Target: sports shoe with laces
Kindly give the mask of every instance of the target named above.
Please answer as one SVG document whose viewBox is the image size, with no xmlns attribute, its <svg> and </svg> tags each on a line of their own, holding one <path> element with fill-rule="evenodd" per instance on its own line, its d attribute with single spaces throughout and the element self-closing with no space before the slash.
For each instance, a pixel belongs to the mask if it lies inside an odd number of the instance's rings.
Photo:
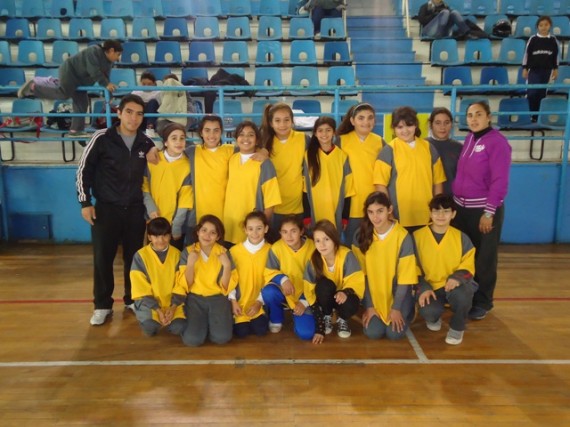
<svg viewBox="0 0 570 427">
<path fill-rule="evenodd" d="M 333 330 L 332 317 L 331 315 L 326 315 L 324 316 L 325 328 L 325 334 L 327 335 L 331 334 Z"/>
<path fill-rule="evenodd" d="M 104 324 L 107 318 L 107 317 L 112 315 L 112 310 L 110 309 L 95 309 L 92 316 L 90 320 L 90 324 L 95 326 Z"/>
<path fill-rule="evenodd" d="M 442 325 L 442 321 L 440 317 L 436 322 L 427 322 L 426 320 L 426 325 L 429 330 L 432 331 L 437 331 L 441 330 Z"/>
<path fill-rule="evenodd" d="M 130 303 L 132 304 L 125 304 L 125 310 L 129 310 L 134 313 L 135 313 L 135 307 L 134 303 Z"/>
<path fill-rule="evenodd" d="M 351 335 L 351 329 L 350 329 L 347 321 L 341 318 L 338 318 L 337 323 L 337 335 L 341 338 L 349 338 Z"/>
<path fill-rule="evenodd" d="M 280 332 L 282 328 L 282 324 L 280 323 L 273 323 L 269 322 L 269 331 L 272 333 L 278 333 Z"/>
<path fill-rule="evenodd" d="M 447 344 L 454 345 L 458 345 L 462 342 L 464 331 L 457 331 L 453 329 L 450 328 L 446 337 L 445 341 Z"/>
</svg>

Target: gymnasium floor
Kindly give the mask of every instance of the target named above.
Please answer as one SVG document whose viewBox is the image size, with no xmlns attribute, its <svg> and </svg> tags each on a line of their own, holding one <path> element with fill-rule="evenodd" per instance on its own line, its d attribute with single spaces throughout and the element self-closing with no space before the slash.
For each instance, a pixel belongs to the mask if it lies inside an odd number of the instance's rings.
<svg viewBox="0 0 570 427">
<path fill-rule="evenodd" d="M 103 425 L 124 426 L 167 425 L 328 426 L 332 425 L 453 426 L 570 426 L 570 245 L 502 246 L 496 306 L 485 320 L 470 323 L 462 344 L 456 348 L 445 344 L 446 322 L 440 332 L 429 332 L 421 320 L 415 321 L 407 338 L 398 342 L 366 340 L 356 320 L 352 321 L 353 337 L 344 341 L 331 334 L 320 347 L 294 338 L 289 322 L 282 333 L 232 342 L 224 346 L 207 345 L 194 349 L 184 347 L 177 338 L 163 334 L 151 339 L 142 336 L 133 313 L 123 311 L 123 304 L 117 300 L 112 321 L 98 328 L 88 324 L 91 311 L 91 246 L 57 246 L 25 244 L 0 247 L 0 426 Z M 116 277 L 121 277 L 121 264 L 117 262 Z M 114 296 L 121 298 L 120 283 Z"/>
</svg>

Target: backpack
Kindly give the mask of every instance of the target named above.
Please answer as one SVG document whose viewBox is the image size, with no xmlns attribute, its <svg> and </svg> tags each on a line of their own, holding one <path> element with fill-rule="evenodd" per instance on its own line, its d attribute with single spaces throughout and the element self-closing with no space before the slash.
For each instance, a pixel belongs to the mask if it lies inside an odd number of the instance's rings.
<svg viewBox="0 0 570 427">
<path fill-rule="evenodd" d="M 512 32 L 512 27 L 510 21 L 502 19 L 502 20 L 497 21 L 493 26 L 492 31 L 493 36 L 499 37 L 501 38 L 505 38 L 510 36 Z"/>
<path fill-rule="evenodd" d="M 72 117 L 66 116 L 49 116 L 46 121 L 46 125 L 52 129 L 69 130 L 71 126 Z M 59 114 L 66 113 L 72 113 L 72 106 L 67 103 L 59 103 L 56 108 L 52 109 L 49 113 L 55 113 Z"/>
</svg>

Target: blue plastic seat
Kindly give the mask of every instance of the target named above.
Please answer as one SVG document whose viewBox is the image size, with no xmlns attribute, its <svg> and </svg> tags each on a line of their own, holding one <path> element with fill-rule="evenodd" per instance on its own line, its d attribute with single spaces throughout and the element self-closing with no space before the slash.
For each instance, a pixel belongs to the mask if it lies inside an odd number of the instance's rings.
<svg viewBox="0 0 570 427">
<path fill-rule="evenodd" d="M 40 40 L 47 41 L 62 39 L 61 21 L 56 18 L 41 18 L 37 21 L 36 28 L 36 38 Z"/>
<path fill-rule="evenodd" d="M 256 66 L 268 66 L 283 65 L 282 44 L 278 41 L 261 41 L 257 43 L 256 61 L 255 62 Z"/>
<path fill-rule="evenodd" d="M 291 90 L 290 94 L 294 96 L 304 96 L 317 95 L 321 92 L 318 88 L 320 86 L 318 70 L 316 67 L 306 66 L 296 66 L 292 68 L 291 86 L 309 86 L 316 87 L 318 89 L 306 90 Z"/>
<path fill-rule="evenodd" d="M 333 66 L 328 69 L 327 86 L 353 86 L 356 84 L 355 79 L 355 74 L 353 66 Z M 341 96 L 349 96 L 356 95 L 359 93 L 355 90 L 340 90 L 339 92 Z M 334 91 L 327 91 L 331 94 L 334 94 Z"/>
<path fill-rule="evenodd" d="M 26 82 L 24 70 L 20 68 L 0 68 L 0 86 L 7 86 L 6 88 L 0 89 L 0 95 L 5 96 L 9 95 L 12 96 L 16 96 L 18 89 Z"/>
<path fill-rule="evenodd" d="M 570 39 L 570 22 L 568 16 L 552 16 L 552 25 L 551 32 L 560 40 L 566 40 Z"/>
<path fill-rule="evenodd" d="M 309 99 L 295 99 L 292 104 L 292 110 L 301 110 L 305 113 L 320 115 L 322 112 L 321 104 L 319 100 Z"/>
<path fill-rule="evenodd" d="M 528 13 L 534 15 L 543 16 L 545 15 L 550 16 L 555 15 L 555 0 L 548 1 L 542 0 L 529 0 Z M 557 14 L 562 14 L 561 12 Z"/>
<path fill-rule="evenodd" d="M 167 67 L 150 67 L 145 69 L 145 71 L 151 72 L 155 77 L 158 80 L 164 80 L 164 77 L 172 73 L 171 69 Z"/>
<path fill-rule="evenodd" d="M 165 17 L 182 17 L 184 18 L 192 16 L 191 3 L 187 0 L 162 0 L 163 13 Z"/>
<path fill-rule="evenodd" d="M 162 0 L 139 0 L 133 2 L 135 17 L 163 18 L 164 14 L 162 4 Z"/>
<path fill-rule="evenodd" d="M 251 119 L 256 125 L 260 126 L 262 121 L 262 117 L 266 106 L 271 105 L 281 101 L 278 99 L 274 99 L 268 98 L 270 99 L 258 99 L 253 101 L 252 108 L 252 112 Z"/>
<path fill-rule="evenodd" d="M 250 22 L 248 17 L 244 16 L 235 16 L 227 18 L 226 31 L 226 39 L 231 40 L 251 40 L 251 35 Z"/>
<path fill-rule="evenodd" d="M 569 86 L 566 88 L 556 89 L 552 90 L 552 93 L 562 93 L 566 94 L 570 93 L 570 66 L 566 65 L 563 65 L 558 67 L 558 74 L 556 79 L 554 83 L 557 84 L 564 84 Z"/>
<path fill-rule="evenodd" d="M 161 36 L 161 40 L 172 40 L 185 41 L 189 40 L 189 35 L 187 21 L 185 18 L 175 17 L 169 17 L 165 19 L 163 29 L 163 33 Z"/>
<path fill-rule="evenodd" d="M 81 41 L 91 41 L 95 39 L 92 20 L 87 18 L 72 18 L 69 23 L 69 29 L 68 38 L 72 40 Z"/>
<path fill-rule="evenodd" d="M 178 66 L 182 65 L 182 59 L 180 47 L 179 43 L 175 41 L 158 41 L 155 45 L 155 55 L 154 60 L 151 64 L 160 65 L 173 65 Z"/>
<path fill-rule="evenodd" d="M 206 0 L 208 1 L 200 0 L 191 0 L 191 4 L 190 8 L 193 16 L 202 17 L 200 16 L 217 17 L 222 16 L 221 4 L 220 0 Z"/>
<path fill-rule="evenodd" d="M 532 123 L 528 100 L 527 98 L 506 98 L 500 100 L 499 104 L 498 127 L 503 130 L 509 130 L 532 129 L 537 127 L 535 123 Z"/>
<path fill-rule="evenodd" d="M 290 19 L 289 28 L 289 39 L 314 39 L 314 26 L 312 20 L 308 17 L 294 17 Z"/>
<path fill-rule="evenodd" d="M 470 66 L 458 66 L 456 67 L 447 67 L 443 69 L 442 80 L 442 85 L 452 85 L 462 87 L 462 86 L 473 85 L 472 75 Z M 458 88 L 456 93 L 463 93 L 467 90 Z M 450 91 L 445 91 L 444 94 L 446 95 L 450 94 Z"/>
<path fill-rule="evenodd" d="M 52 0 L 50 8 L 50 16 L 54 18 L 71 18 L 75 16 L 75 9 L 73 0 Z"/>
<path fill-rule="evenodd" d="M 259 7 L 258 14 L 260 17 L 265 16 L 282 16 L 281 4 L 281 0 L 263 0 L 259 2 Z"/>
<path fill-rule="evenodd" d="M 570 15 L 570 0 L 559 0 L 559 3 L 558 8 L 556 12 L 558 15 Z"/>
<path fill-rule="evenodd" d="M 227 41 L 223 43 L 223 49 L 221 65 L 225 65 L 242 66 L 247 66 L 249 63 L 248 42 L 244 41 Z"/>
<path fill-rule="evenodd" d="M 219 25 L 218 18 L 213 16 L 198 16 L 194 22 L 194 31 L 193 38 L 199 40 L 215 40 L 220 38 L 220 30 Z"/>
<path fill-rule="evenodd" d="M 474 102 L 483 101 L 487 102 L 487 99 L 479 96 L 479 97 L 462 98 L 460 102 L 459 110 L 454 116 L 458 122 L 459 129 L 463 131 L 469 130 L 468 129 L 466 113 L 468 107 Z"/>
<path fill-rule="evenodd" d="M 345 117 L 344 116 L 351 107 L 358 104 L 359 102 L 358 100 L 352 99 L 341 99 L 338 103 L 338 112 L 341 118 Z M 332 101 L 330 113 L 334 115 L 337 107 L 337 104 L 335 100 Z"/>
<path fill-rule="evenodd" d="M 478 17 L 483 17 L 497 12 L 497 4 L 496 0 L 478 0 L 474 1 L 471 1 L 471 10 L 468 12 Z"/>
<path fill-rule="evenodd" d="M 116 40 L 122 40 L 126 39 L 126 28 L 125 21 L 120 18 L 105 18 L 101 20 L 100 33 L 100 39 L 105 40 L 113 39 Z"/>
<path fill-rule="evenodd" d="M 110 77 L 110 81 L 119 87 L 118 89 L 113 92 L 113 96 L 122 96 L 130 93 L 133 89 L 119 89 L 122 87 L 130 87 L 137 86 L 136 75 L 134 69 L 128 68 L 117 68 L 115 67 L 111 69 Z"/>
<path fill-rule="evenodd" d="M 540 127 L 556 130 L 561 130 L 565 129 L 566 122 L 567 118 L 568 100 L 564 98 L 556 98 L 549 97 L 542 99 L 539 111 L 538 123 Z"/>
<path fill-rule="evenodd" d="M 227 16 L 251 16 L 252 12 L 250 0 L 222 0 L 221 5 L 222 9 L 222 13 Z"/>
<path fill-rule="evenodd" d="M 336 39 L 346 39 L 346 33 L 345 26 L 343 18 L 332 18 L 326 17 L 321 20 L 321 40 Z"/>
<path fill-rule="evenodd" d="M 4 37 L 8 40 L 12 40 L 31 39 L 30 23 L 27 19 L 23 18 L 11 18 L 6 21 L 5 33 Z"/>
<path fill-rule="evenodd" d="M 526 44 L 524 40 L 520 39 L 510 38 L 504 38 L 501 43 L 499 54 L 498 63 L 504 64 L 521 65 L 524 56 Z"/>
<path fill-rule="evenodd" d="M 17 64 L 20 66 L 44 66 L 46 63 L 44 49 L 44 45 L 42 41 L 36 40 L 22 40 L 18 45 Z"/>
<path fill-rule="evenodd" d="M 527 2 L 519 0 L 501 0 L 499 13 L 502 13 L 507 15 L 512 16 L 528 15 L 528 11 L 525 6 Z"/>
<path fill-rule="evenodd" d="M 22 5 L 21 11 L 18 17 L 27 18 L 31 18 L 36 19 L 41 18 L 47 16 L 45 8 L 45 0 L 25 0 L 25 5 Z"/>
<path fill-rule="evenodd" d="M 259 90 L 256 92 L 256 96 L 265 96 L 263 97 L 279 96 L 283 93 L 283 89 L 271 89 L 271 87 L 278 86 L 283 86 L 281 68 L 275 67 L 259 67 L 255 69 L 254 86 L 268 86 L 267 90 Z"/>
<path fill-rule="evenodd" d="M 491 41 L 488 39 L 477 39 L 475 40 L 467 40 L 465 44 L 465 55 L 464 64 L 487 64 L 493 62 L 492 50 Z"/>
<path fill-rule="evenodd" d="M 51 77 L 55 79 L 59 79 L 59 68 L 55 68 L 51 67 L 53 68 L 36 68 L 34 72 L 34 77 Z"/>
<path fill-rule="evenodd" d="M 507 16 L 503 14 L 490 14 L 486 16 L 484 20 L 484 24 L 483 28 L 485 32 L 490 38 L 494 39 L 499 38 L 492 34 L 494 25 L 499 21 L 504 20 L 508 21 L 509 20 Z"/>
<path fill-rule="evenodd" d="M 197 68 L 194 67 L 190 68 L 184 68 L 182 69 L 181 78 L 181 82 L 186 85 L 188 80 L 193 79 L 203 79 L 207 80 L 208 78 L 208 73 L 207 68 Z"/>
<path fill-rule="evenodd" d="M 519 38 L 528 38 L 536 33 L 536 23 L 539 17 L 535 15 L 530 16 L 518 16 L 515 23 L 514 37 Z"/>
<path fill-rule="evenodd" d="M 257 40 L 280 40 L 283 38 L 281 18 L 276 16 L 259 16 L 258 27 Z"/>
<path fill-rule="evenodd" d="M 104 9 L 103 0 L 77 0 L 76 4 L 75 13 L 76 17 L 91 18 L 102 18 L 106 16 Z"/>
<path fill-rule="evenodd" d="M 317 63 L 316 51 L 315 42 L 312 40 L 293 40 L 290 44 L 290 65 L 316 65 Z"/>
<path fill-rule="evenodd" d="M 196 65 L 209 66 L 216 64 L 216 60 L 214 44 L 212 41 L 192 41 L 189 46 L 189 57 L 187 63 Z"/>
<path fill-rule="evenodd" d="M 133 1 L 131 0 L 115 0 L 110 2 L 111 6 L 109 13 L 106 15 L 109 17 L 115 17 L 125 19 L 131 19 L 135 16 L 134 12 Z"/>
<path fill-rule="evenodd" d="M 0 0 L 0 17 L 3 18 L 13 18 L 18 17 L 16 13 L 16 5 L 15 0 Z"/>
<path fill-rule="evenodd" d="M 129 41 L 122 44 L 123 50 L 120 60 L 118 64 L 122 66 L 137 67 L 148 67 L 150 63 L 149 63 L 147 51 L 147 44 L 143 41 Z"/>
<path fill-rule="evenodd" d="M 79 51 L 79 47 L 77 41 L 67 40 L 56 40 L 52 45 L 52 59 L 48 66 L 59 67 L 66 60 L 70 57 L 76 55 Z"/>
<path fill-rule="evenodd" d="M 131 40 L 156 41 L 158 37 L 155 20 L 151 17 L 137 17 L 132 20 L 131 34 L 129 38 Z"/>
<path fill-rule="evenodd" d="M 233 100 L 224 98 L 224 102 L 222 104 L 219 99 L 215 99 L 213 106 L 213 113 L 222 117 L 224 127 L 224 131 L 227 133 L 233 132 L 238 124 L 244 120 L 242 106 L 242 102 L 238 100 Z M 223 113 L 220 112 L 223 107 Z"/>
<path fill-rule="evenodd" d="M 12 116 L 15 117 L 30 117 L 24 115 L 28 114 L 43 113 L 43 108 L 42 101 L 37 99 L 23 98 L 25 99 L 15 99 L 12 104 Z M 34 125 L 27 125 L 18 127 L 3 128 L 10 133 L 11 137 L 13 137 L 13 133 L 18 132 L 28 132 L 33 131 L 37 129 L 37 125 L 33 124 Z"/>
<path fill-rule="evenodd" d="M 431 47 L 431 60 L 430 58 L 431 65 L 438 66 L 450 66 L 462 64 L 459 60 L 457 41 L 453 39 L 439 39 L 433 41 Z"/>
<path fill-rule="evenodd" d="M 351 60 L 348 43 L 345 41 L 329 41 L 324 43 L 324 48 L 323 59 L 322 63 L 325 65 L 346 65 L 351 64 Z"/>
<path fill-rule="evenodd" d="M 509 80 L 507 68 L 503 66 L 487 66 L 481 68 L 480 80 L 479 85 L 509 85 Z M 512 90 L 508 88 L 500 91 L 482 90 L 484 89 L 478 90 L 479 93 L 502 94 L 511 94 Z"/>
<path fill-rule="evenodd" d="M 471 4 L 471 2 L 467 2 L 463 0 L 447 0 L 446 3 L 449 7 L 449 8 L 453 10 L 457 10 L 461 15 L 467 15 L 472 13 Z"/>
</svg>

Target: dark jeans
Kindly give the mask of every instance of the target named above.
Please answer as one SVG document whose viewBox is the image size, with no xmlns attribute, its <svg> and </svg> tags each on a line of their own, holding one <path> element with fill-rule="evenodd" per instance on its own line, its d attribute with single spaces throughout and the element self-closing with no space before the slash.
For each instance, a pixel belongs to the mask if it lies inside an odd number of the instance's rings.
<svg viewBox="0 0 570 427">
<path fill-rule="evenodd" d="M 322 309 L 324 315 L 331 315 L 334 308 L 336 309 L 339 318 L 346 320 L 350 319 L 357 311 L 361 302 L 355 293 L 347 294 L 347 298 L 345 302 L 339 305 L 336 301 L 334 297 L 338 291 L 334 282 L 327 278 L 324 277 L 317 280 L 315 289 L 317 302 Z"/>
<path fill-rule="evenodd" d="M 542 99 L 546 97 L 547 93 L 547 88 L 541 89 L 527 89 L 527 96 L 529 103 L 529 107 L 530 111 L 539 111 Z M 545 84 L 549 82 L 552 71 L 551 69 L 530 69 L 528 75 L 528 84 Z"/>
<path fill-rule="evenodd" d="M 267 334 L 268 330 L 268 325 L 269 321 L 267 315 L 262 315 L 248 322 L 243 322 L 234 324 L 233 331 L 236 337 L 240 338 L 244 338 L 249 335 L 253 335 L 262 336 Z"/>
</svg>

